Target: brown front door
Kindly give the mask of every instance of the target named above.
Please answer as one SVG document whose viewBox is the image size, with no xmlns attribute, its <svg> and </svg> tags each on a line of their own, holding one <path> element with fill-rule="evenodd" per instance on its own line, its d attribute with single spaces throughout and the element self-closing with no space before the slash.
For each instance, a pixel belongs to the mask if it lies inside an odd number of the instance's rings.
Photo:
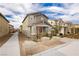
<svg viewBox="0 0 79 59">
<path fill-rule="evenodd" d="M 42 32 L 42 27 L 37 27 L 36 30 L 37 30 L 37 34 L 43 33 Z"/>
<path fill-rule="evenodd" d="M 42 31 L 42 27 L 36 27 L 37 34 L 37 38 L 40 38 L 41 36 Z"/>
</svg>

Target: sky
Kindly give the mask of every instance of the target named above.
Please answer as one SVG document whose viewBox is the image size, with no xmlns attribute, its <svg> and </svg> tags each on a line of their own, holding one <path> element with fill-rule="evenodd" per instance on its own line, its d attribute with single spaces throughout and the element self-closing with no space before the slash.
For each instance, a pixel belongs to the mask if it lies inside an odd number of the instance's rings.
<svg viewBox="0 0 79 59">
<path fill-rule="evenodd" d="M 27 14 L 37 12 L 41 12 L 41 13 L 46 15 L 50 20 L 59 19 L 60 18 L 64 21 L 71 21 L 72 23 L 79 24 L 79 3 L 25 3 L 27 4 L 23 3 L 0 3 L 0 13 L 2 13 L 7 19 L 8 20 L 10 21 L 10 24 L 14 25 L 15 28 L 18 28 L 22 23 L 22 22 Z"/>
</svg>

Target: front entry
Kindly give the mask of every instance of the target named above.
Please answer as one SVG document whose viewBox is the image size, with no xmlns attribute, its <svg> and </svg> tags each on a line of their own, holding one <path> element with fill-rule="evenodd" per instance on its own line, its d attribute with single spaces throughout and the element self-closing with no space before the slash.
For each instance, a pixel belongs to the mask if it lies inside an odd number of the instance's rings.
<svg viewBox="0 0 79 59">
<path fill-rule="evenodd" d="M 39 37 L 41 37 L 46 31 L 46 27 L 36 27 L 37 35 Z"/>
</svg>

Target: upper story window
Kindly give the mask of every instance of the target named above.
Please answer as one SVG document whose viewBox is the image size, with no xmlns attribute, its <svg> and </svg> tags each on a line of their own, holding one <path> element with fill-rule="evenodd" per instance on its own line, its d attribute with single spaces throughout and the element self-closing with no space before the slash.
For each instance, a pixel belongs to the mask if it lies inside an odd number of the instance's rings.
<svg viewBox="0 0 79 59">
<path fill-rule="evenodd" d="M 35 20 L 35 15 L 34 18 Z"/>
<path fill-rule="evenodd" d="M 30 16 L 30 20 L 32 20 L 32 16 Z"/>
<path fill-rule="evenodd" d="M 41 20 L 44 20 L 43 16 L 42 18 L 41 16 Z"/>
</svg>

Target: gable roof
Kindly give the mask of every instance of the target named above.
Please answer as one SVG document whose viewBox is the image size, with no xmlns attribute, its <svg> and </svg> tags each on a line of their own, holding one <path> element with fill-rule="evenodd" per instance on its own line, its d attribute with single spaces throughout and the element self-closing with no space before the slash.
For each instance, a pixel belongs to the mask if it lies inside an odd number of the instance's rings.
<svg viewBox="0 0 79 59">
<path fill-rule="evenodd" d="M 5 18 L 6 17 L 2 15 L 4 14 L 0 13 L 0 17 L 1 15 L 9 24 L 9 21 Z"/>
<path fill-rule="evenodd" d="M 42 15 L 46 17 L 47 19 L 49 18 L 45 15 L 39 12 L 35 12 L 37 13 L 33 13 L 27 14 L 27 15 L 22 22 L 23 23 L 28 16 L 31 15 Z"/>
</svg>

